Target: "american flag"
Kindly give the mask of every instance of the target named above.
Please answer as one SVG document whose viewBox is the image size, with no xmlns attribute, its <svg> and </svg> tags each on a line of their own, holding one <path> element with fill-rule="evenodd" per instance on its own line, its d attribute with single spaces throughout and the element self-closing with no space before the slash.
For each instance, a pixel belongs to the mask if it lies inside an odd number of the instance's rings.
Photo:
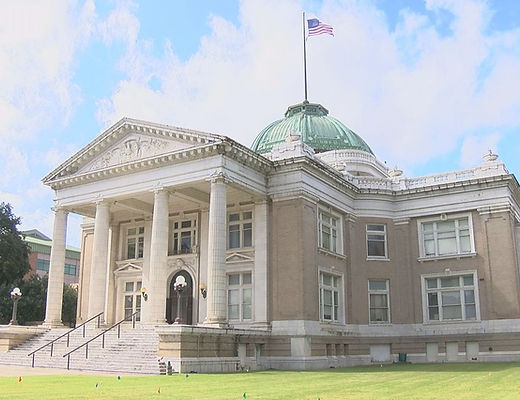
<svg viewBox="0 0 520 400">
<path fill-rule="evenodd" d="M 332 26 L 323 23 L 318 20 L 319 19 L 313 18 L 315 19 L 311 19 L 307 20 L 308 24 L 308 36 L 312 36 L 316 35 L 327 34 L 334 36 Z"/>
</svg>

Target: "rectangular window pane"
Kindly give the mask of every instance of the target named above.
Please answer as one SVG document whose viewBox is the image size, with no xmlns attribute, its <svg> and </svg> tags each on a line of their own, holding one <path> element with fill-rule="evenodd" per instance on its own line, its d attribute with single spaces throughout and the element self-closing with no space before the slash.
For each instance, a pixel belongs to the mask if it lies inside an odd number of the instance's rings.
<svg viewBox="0 0 520 400">
<path fill-rule="evenodd" d="M 439 255 L 452 254 L 458 253 L 457 252 L 457 247 L 456 238 L 454 237 L 450 238 L 442 239 L 444 238 L 439 238 L 438 243 L 438 247 Z"/>
<path fill-rule="evenodd" d="M 231 285 L 239 285 L 240 283 L 240 274 L 230 274 L 232 275 L 228 275 L 228 284 Z"/>
<path fill-rule="evenodd" d="M 373 308 L 386 308 L 388 307 L 387 300 L 387 295 L 385 294 L 371 294 L 370 297 L 370 306 Z"/>
<path fill-rule="evenodd" d="M 228 219 L 230 222 L 235 221 L 239 221 L 240 219 L 240 215 L 237 213 L 233 214 L 229 214 L 229 219 Z"/>
<path fill-rule="evenodd" d="M 472 286 L 473 284 L 473 275 L 468 275 L 463 277 L 464 286 Z"/>
<path fill-rule="evenodd" d="M 186 221 L 182 221 L 181 224 L 181 228 L 187 228 L 191 227 L 192 221 L 190 220 Z"/>
<path fill-rule="evenodd" d="M 430 307 L 428 308 L 429 316 L 429 320 L 439 320 L 439 312 L 438 307 Z"/>
<path fill-rule="evenodd" d="M 387 288 L 387 281 L 385 280 L 369 280 L 369 289 L 372 290 L 386 290 Z"/>
<path fill-rule="evenodd" d="M 429 240 L 425 238 L 424 243 L 424 247 L 425 255 L 428 256 L 435 255 L 435 243 L 433 239 Z"/>
<path fill-rule="evenodd" d="M 458 287 L 459 285 L 459 277 L 457 276 L 455 277 L 448 277 L 442 278 L 440 279 L 442 288 L 451 287 Z"/>
<path fill-rule="evenodd" d="M 433 279 L 426 279 L 427 288 L 437 288 L 437 279 L 435 278 Z"/>
<path fill-rule="evenodd" d="M 138 245 L 137 258 L 141 258 L 143 257 L 144 245 L 144 237 L 139 237 L 138 240 Z"/>
<path fill-rule="evenodd" d="M 443 319 L 462 319 L 462 313 L 461 306 L 459 305 L 454 305 L 452 306 L 443 306 Z"/>
<path fill-rule="evenodd" d="M 239 248 L 240 246 L 240 226 L 238 225 L 230 225 L 229 228 L 229 248 Z"/>
<path fill-rule="evenodd" d="M 127 235 L 129 236 L 136 235 L 136 228 L 130 228 L 129 230 L 128 228 Z"/>
<path fill-rule="evenodd" d="M 460 303 L 460 292 L 458 291 L 444 291 L 446 292 L 441 292 L 442 304 L 445 305 L 459 305 Z"/>
<path fill-rule="evenodd" d="M 428 305 L 431 306 L 437 306 L 438 304 L 438 297 L 437 293 L 428 293 Z"/>
<path fill-rule="evenodd" d="M 228 315 L 229 319 L 234 319 L 236 320 L 240 318 L 239 311 L 239 305 L 231 305 L 231 303 L 228 307 Z"/>
<path fill-rule="evenodd" d="M 241 247 L 248 247 L 252 246 L 252 223 L 245 223 L 243 226 L 243 246 Z"/>
<path fill-rule="evenodd" d="M 377 231 L 384 232 L 385 230 L 385 226 L 383 225 L 372 225 L 368 224 L 367 227 L 367 231 Z"/>
<path fill-rule="evenodd" d="M 244 273 L 242 276 L 243 282 L 241 283 L 246 284 L 251 284 L 252 280 L 252 274 L 250 273 Z"/>
<path fill-rule="evenodd" d="M 136 243 L 136 239 L 134 238 L 129 238 L 127 242 L 127 257 L 130 258 L 135 258 Z"/>
<path fill-rule="evenodd" d="M 248 220 L 252 219 L 252 212 L 250 211 L 248 212 L 244 212 L 243 214 L 243 218 L 244 220 Z"/>
<path fill-rule="evenodd" d="M 382 241 L 371 241 L 369 240 L 367 244 L 368 246 L 368 256 L 371 257 L 384 257 L 386 256 L 385 251 L 385 244 L 384 240 Z"/>
<path fill-rule="evenodd" d="M 470 304 L 465 306 L 466 318 L 467 319 L 476 319 L 476 307 L 474 304 Z"/>
<path fill-rule="evenodd" d="M 472 290 L 465 290 L 464 293 L 464 300 L 465 304 L 474 304 L 475 302 L 474 291 Z"/>
<path fill-rule="evenodd" d="M 332 286 L 332 276 L 327 274 L 323 274 L 322 277 L 322 281 L 324 285 L 328 286 Z"/>
<path fill-rule="evenodd" d="M 125 285 L 125 292 L 133 292 L 134 288 L 134 282 L 126 282 Z"/>
<path fill-rule="evenodd" d="M 388 322 L 388 313 L 386 307 L 385 309 L 381 309 L 371 308 L 370 311 L 370 318 L 371 322 Z"/>
</svg>

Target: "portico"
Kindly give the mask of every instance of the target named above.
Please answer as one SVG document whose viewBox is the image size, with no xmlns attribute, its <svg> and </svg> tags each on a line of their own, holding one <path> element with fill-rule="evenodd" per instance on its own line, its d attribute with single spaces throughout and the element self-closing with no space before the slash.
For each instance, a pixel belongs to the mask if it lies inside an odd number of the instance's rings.
<svg viewBox="0 0 520 400">
<path fill-rule="evenodd" d="M 233 149 L 213 136 L 167 128 L 153 129 L 123 119 L 119 126 L 101 140 L 92 142 L 71 164 L 76 172 L 54 181 L 53 186 L 57 189 L 54 237 L 64 241 L 67 211 L 85 216 L 83 242 L 92 248 L 90 259 L 82 259 L 89 267 L 83 268 L 80 277 L 81 292 L 77 315 L 81 321 L 103 312 L 102 320 L 109 325 L 138 311 L 137 318 L 142 324 L 157 325 L 172 319 L 170 284 L 174 275 L 180 272 L 189 275 L 193 300 L 188 321 L 218 326 L 227 325 L 226 264 L 228 256 L 244 255 L 243 262 L 251 270 L 255 265 L 254 248 L 258 244 L 251 242 L 230 252 L 226 238 L 226 223 L 229 210 L 247 209 L 254 213 L 255 203 L 266 198 L 265 182 L 259 172 L 266 164 L 254 159 L 254 154 L 246 154 L 252 162 L 246 166 L 240 158 L 246 149 Z M 61 283 L 54 280 L 50 289 L 46 320 L 58 324 L 61 313 Z M 51 274 L 58 273 L 64 262 L 64 254 L 56 244 L 50 267 Z M 259 292 L 265 292 L 266 277 L 259 279 Z M 201 284 L 207 288 L 207 297 L 203 299 L 198 288 Z M 265 322 L 265 310 L 258 315 Z M 265 276 L 267 266 L 259 266 Z M 89 185 L 75 184 L 87 180 Z M 265 210 L 258 218 L 266 218 Z M 112 136 L 121 136 L 116 143 Z M 264 239 L 260 246 L 268 246 Z"/>
</svg>

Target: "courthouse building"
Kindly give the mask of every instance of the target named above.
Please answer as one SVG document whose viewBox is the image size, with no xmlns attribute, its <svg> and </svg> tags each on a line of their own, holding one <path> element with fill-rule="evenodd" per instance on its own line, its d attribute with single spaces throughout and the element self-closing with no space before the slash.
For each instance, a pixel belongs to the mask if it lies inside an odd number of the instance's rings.
<svg viewBox="0 0 520 400">
<path fill-rule="evenodd" d="M 251 368 L 315 368 L 397 360 L 417 362 L 520 359 L 520 276 L 519 272 L 520 198 L 519 183 L 491 151 L 472 169 L 410 178 L 380 162 L 365 141 L 328 113 L 322 105 L 305 102 L 289 107 L 284 118 L 268 125 L 249 148 L 225 136 L 125 118 L 116 123 L 43 179 L 55 192 L 55 216 L 46 317 L 47 326 L 60 324 L 66 224 L 69 211 L 84 216 L 79 284 L 78 317 L 81 322 L 101 312 L 106 325 L 134 316 L 141 326 L 154 327 L 159 337 L 158 355 L 195 370 L 216 370 L 223 364 Z"/>
</svg>

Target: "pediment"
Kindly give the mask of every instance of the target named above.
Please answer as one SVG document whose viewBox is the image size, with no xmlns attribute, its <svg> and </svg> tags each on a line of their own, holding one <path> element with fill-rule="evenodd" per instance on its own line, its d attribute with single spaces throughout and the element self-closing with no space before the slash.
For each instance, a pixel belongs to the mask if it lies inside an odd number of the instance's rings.
<svg viewBox="0 0 520 400">
<path fill-rule="evenodd" d="M 142 271 L 142 266 L 138 263 L 130 262 L 126 262 L 124 263 L 118 263 L 118 264 L 114 272 L 116 274 L 127 273 L 125 274 L 134 273 L 141 273 Z"/>
<path fill-rule="evenodd" d="M 150 135 L 131 133 L 96 157 L 82 168 L 78 170 L 78 174 L 101 170 L 110 167 L 124 164 L 163 155 L 180 150 L 192 147 L 194 143 L 189 143 L 179 140 L 172 140 L 160 138 Z"/>
<path fill-rule="evenodd" d="M 233 253 L 226 256 L 226 263 L 242 263 L 253 262 L 254 258 L 251 256 L 247 254 L 241 253 Z"/>
<path fill-rule="evenodd" d="M 67 160 L 43 179 L 44 183 L 48 184 L 59 179 L 85 175 L 93 172 L 105 170 L 119 166 L 124 166 L 144 160 L 152 160 L 187 150 L 203 147 L 209 144 L 220 142 L 223 138 L 217 135 L 181 128 L 174 127 L 124 118 L 104 132 L 93 141 Z"/>
</svg>

